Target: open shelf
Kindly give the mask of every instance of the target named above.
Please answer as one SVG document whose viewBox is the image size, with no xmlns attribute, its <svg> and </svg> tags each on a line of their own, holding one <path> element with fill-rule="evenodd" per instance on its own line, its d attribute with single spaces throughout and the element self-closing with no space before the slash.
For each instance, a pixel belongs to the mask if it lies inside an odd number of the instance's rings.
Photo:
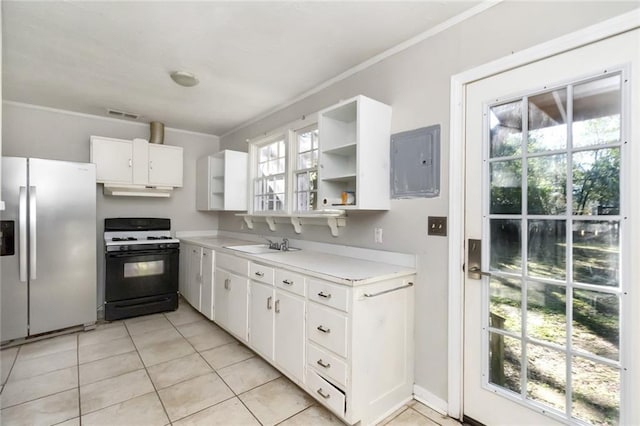
<svg viewBox="0 0 640 426">
<path fill-rule="evenodd" d="M 200 211 L 216 210 L 243 211 L 247 209 L 247 153 L 227 150 L 218 153 L 205 156 L 198 159 L 196 163 L 196 208 Z"/>
<path fill-rule="evenodd" d="M 320 180 L 330 182 L 342 182 L 355 181 L 356 177 L 355 173 L 351 174 L 347 174 L 336 176 L 324 177 Z"/>
<path fill-rule="evenodd" d="M 327 154 L 345 156 L 356 156 L 356 150 L 357 146 L 355 140 L 354 142 L 350 142 L 343 145 L 338 146 L 324 150 L 322 150 L 322 154 Z"/>
<path fill-rule="evenodd" d="M 350 210 L 389 210 L 389 170 L 391 107 L 364 96 L 356 96 L 319 112 L 319 144 L 320 148 L 318 178 L 318 201 L 326 200 L 325 206 Z M 339 204 L 344 192 L 356 194 L 354 204 L 344 205 Z"/>
</svg>

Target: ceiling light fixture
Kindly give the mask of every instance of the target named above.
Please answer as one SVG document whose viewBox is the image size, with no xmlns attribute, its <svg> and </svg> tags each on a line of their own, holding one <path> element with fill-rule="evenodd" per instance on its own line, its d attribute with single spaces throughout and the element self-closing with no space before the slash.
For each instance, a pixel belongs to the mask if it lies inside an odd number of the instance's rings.
<svg viewBox="0 0 640 426">
<path fill-rule="evenodd" d="M 172 80 L 179 85 L 186 87 L 191 87 L 197 85 L 199 81 L 194 74 L 189 72 L 183 71 L 175 71 L 170 73 Z"/>
</svg>

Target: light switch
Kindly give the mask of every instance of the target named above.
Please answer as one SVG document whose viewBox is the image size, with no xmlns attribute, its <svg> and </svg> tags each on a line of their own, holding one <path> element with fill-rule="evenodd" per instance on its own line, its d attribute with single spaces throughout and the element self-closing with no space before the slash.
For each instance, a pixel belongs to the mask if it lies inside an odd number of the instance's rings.
<svg viewBox="0 0 640 426">
<path fill-rule="evenodd" d="M 436 217 L 428 216 L 428 235 L 437 236 L 447 236 L 447 217 Z"/>
</svg>

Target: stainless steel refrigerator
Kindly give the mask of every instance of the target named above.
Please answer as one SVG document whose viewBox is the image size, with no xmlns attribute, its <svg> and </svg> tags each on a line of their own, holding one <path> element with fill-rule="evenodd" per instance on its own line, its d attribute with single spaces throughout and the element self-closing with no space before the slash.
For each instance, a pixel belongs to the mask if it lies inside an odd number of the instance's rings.
<svg viewBox="0 0 640 426">
<path fill-rule="evenodd" d="M 5 211 L 1 212 L 2 239 L 0 260 L 1 274 L 1 317 L 0 342 L 74 326 L 93 324 L 96 320 L 96 267 L 96 189 L 95 166 L 90 164 L 29 158 L 2 157 L 2 199 L 5 203 Z"/>
</svg>

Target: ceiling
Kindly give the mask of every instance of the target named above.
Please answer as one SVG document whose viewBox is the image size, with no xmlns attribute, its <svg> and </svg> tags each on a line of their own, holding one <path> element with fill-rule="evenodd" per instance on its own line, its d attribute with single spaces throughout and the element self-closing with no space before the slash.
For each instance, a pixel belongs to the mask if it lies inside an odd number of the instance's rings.
<svg viewBox="0 0 640 426">
<path fill-rule="evenodd" d="M 3 1 L 2 5 L 3 76 L 3 98 L 7 100 L 105 116 L 108 108 L 141 115 L 139 122 L 160 121 L 170 127 L 221 135 L 253 118 L 276 108 L 364 61 L 447 20 L 479 2 L 435 1 L 272 2 L 108 1 Z M 201 84 L 190 88 L 178 86 L 168 76 L 175 69 L 196 73 Z"/>
</svg>

